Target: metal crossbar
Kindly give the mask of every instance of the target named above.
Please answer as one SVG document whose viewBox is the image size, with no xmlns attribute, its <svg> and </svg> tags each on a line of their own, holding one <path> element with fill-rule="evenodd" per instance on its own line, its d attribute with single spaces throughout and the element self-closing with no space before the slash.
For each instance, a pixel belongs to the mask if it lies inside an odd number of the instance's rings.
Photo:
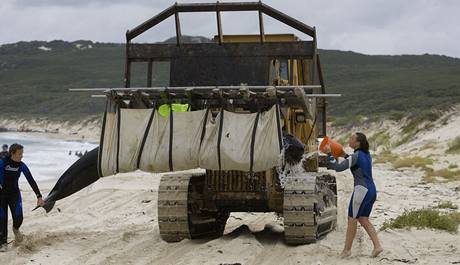
<svg viewBox="0 0 460 265">
<path fill-rule="evenodd" d="M 69 91 L 74 92 L 102 91 L 154 91 L 177 90 L 183 90 L 185 91 L 194 89 L 201 90 L 207 90 L 220 89 L 224 90 L 241 89 L 253 89 L 257 90 L 264 89 L 275 89 L 280 91 L 287 90 L 291 90 L 296 88 L 311 89 L 320 89 L 322 85 L 308 85 L 286 86 L 246 86 L 242 85 L 240 86 L 194 86 L 172 87 L 165 86 L 161 87 L 141 87 L 119 88 L 70 88 Z"/>
</svg>

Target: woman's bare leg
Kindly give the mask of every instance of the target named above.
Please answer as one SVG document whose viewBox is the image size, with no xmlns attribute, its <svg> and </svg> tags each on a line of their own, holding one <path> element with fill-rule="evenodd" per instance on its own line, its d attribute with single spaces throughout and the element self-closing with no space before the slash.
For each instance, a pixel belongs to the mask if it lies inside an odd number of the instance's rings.
<svg viewBox="0 0 460 265">
<path fill-rule="evenodd" d="M 374 246 L 374 250 L 373 250 L 371 255 L 374 257 L 378 256 L 383 250 L 383 249 L 378 238 L 378 236 L 376 231 L 374 227 L 370 222 L 368 218 L 369 217 L 359 217 L 358 219 L 360 223 L 364 228 L 368 234 L 372 241 Z"/>
<path fill-rule="evenodd" d="M 353 241 L 355 237 L 357 229 L 357 222 L 358 220 L 354 218 L 348 217 L 348 223 L 346 235 L 345 245 L 340 257 L 343 258 L 347 257 L 351 255 L 351 250 Z"/>
</svg>

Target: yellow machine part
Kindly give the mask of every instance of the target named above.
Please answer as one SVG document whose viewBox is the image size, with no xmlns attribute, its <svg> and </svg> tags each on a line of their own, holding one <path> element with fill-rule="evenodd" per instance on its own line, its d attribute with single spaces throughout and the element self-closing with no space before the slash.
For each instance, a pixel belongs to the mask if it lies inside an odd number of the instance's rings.
<svg viewBox="0 0 460 265">
<path fill-rule="evenodd" d="M 317 125 L 311 119 L 307 119 L 302 109 L 295 109 L 289 108 L 286 116 L 284 120 L 284 125 L 287 132 L 295 136 L 302 141 L 301 142 L 305 144 L 305 152 L 307 153 L 317 151 L 317 145 L 316 140 L 318 136 L 318 131 L 316 127 Z M 318 161 L 315 159 L 309 159 L 305 161 L 304 167 L 309 171 L 317 171 L 318 167 Z"/>
<path fill-rule="evenodd" d="M 309 85 L 313 84 L 313 72 L 312 70 L 313 60 L 309 59 L 300 60 L 296 59 L 285 59 L 275 58 L 270 62 L 269 79 L 269 83 L 276 86 L 293 85 Z M 305 152 L 312 152 L 317 150 L 316 140 L 318 136 L 318 131 L 311 116 L 305 113 L 303 109 L 287 108 L 287 114 L 284 118 L 284 126 L 287 132 L 295 136 L 305 144 Z M 223 35 L 223 43 L 260 42 L 260 35 L 257 34 L 253 35 Z M 265 42 L 299 41 L 300 39 L 293 34 L 268 34 L 263 36 Z M 317 159 L 309 159 L 305 166 L 311 171 L 316 171 L 318 167 Z M 216 35 L 212 41 L 218 42 L 219 38 Z"/>
</svg>

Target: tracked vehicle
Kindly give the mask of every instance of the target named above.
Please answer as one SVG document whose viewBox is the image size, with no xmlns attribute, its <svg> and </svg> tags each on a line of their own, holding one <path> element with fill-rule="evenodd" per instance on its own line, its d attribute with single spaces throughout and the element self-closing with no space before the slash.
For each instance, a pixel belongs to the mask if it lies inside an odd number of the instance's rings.
<svg viewBox="0 0 460 265">
<path fill-rule="evenodd" d="M 283 149 L 282 131 L 295 136 L 305 145 L 305 153 L 315 152 L 318 148 L 317 138 L 326 135 L 326 98 L 331 94 L 326 94 L 317 47 L 317 38 L 315 29 L 260 2 L 240 3 L 217 3 L 199 4 L 176 4 L 148 20 L 126 33 L 125 88 L 104 90 L 108 98 L 99 153 L 98 169 L 101 176 L 138 169 L 156 172 L 175 171 L 189 168 L 177 162 L 178 148 L 198 139 L 197 160 L 200 170 L 166 173 L 161 178 L 158 195 L 158 217 L 159 229 L 162 239 L 168 242 L 176 242 L 183 239 L 222 235 L 230 212 L 275 212 L 284 217 L 284 236 L 287 244 L 312 243 L 335 228 L 337 216 L 337 193 L 335 177 L 319 170 L 321 164 L 318 155 L 312 155 L 302 161 L 303 172 L 282 179 L 279 173 L 282 165 L 256 166 L 264 163 L 264 156 L 278 156 Z M 208 43 L 187 43 L 181 34 L 180 14 L 186 12 L 214 12 L 217 19 L 217 35 Z M 221 12 L 253 11 L 259 18 L 260 33 L 256 35 L 226 35 L 222 33 Z M 171 16 L 175 18 L 176 43 L 139 44 L 134 42 L 135 38 Z M 202 131 L 194 136 L 189 136 L 183 131 L 177 131 L 178 122 L 176 109 L 185 106 L 184 113 L 205 110 L 200 118 Z M 268 35 L 264 31 L 263 16 L 269 16 L 307 35 L 310 40 L 302 40 L 291 34 Z M 226 131 L 242 125 L 234 118 L 234 123 L 225 124 L 224 112 L 227 118 L 232 112 L 241 115 L 255 115 L 248 135 L 235 137 Z M 235 166 L 228 163 L 224 150 L 238 151 L 222 144 L 231 137 L 235 147 L 243 146 L 247 152 L 242 152 L 243 162 Z M 216 137 L 211 141 L 216 147 L 214 163 L 203 163 L 203 146 L 210 129 L 215 127 Z M 134 64 L 143 64 L 147 70 L 145 87 L 132 87 L 134 76 L 137 71 L 133 70 Z M 275 154 L 256 151 L 267 147 L 258 145 L 262 139 L 273 143 L 273 134 L 279 146 Z M 267 112 L 275 113 L 275 125 L 261 125 Z M 142 166 L 144 161 L 163 160 L 164 166 Z M 143 115 L 133 114 L 130 110 L 143 110 Z M 257 130 L 268 126 L 273 133 Z M 161 108 L 166 109 L 166 117 L 161 118 Z M 194 161 L 195 157 L 191 155 L 186 161 Z M 195 125 L 193 121 L 190 125 L 191 134 Z M 138 117 L 134 121 L 126 117 Z"/>
</svg>

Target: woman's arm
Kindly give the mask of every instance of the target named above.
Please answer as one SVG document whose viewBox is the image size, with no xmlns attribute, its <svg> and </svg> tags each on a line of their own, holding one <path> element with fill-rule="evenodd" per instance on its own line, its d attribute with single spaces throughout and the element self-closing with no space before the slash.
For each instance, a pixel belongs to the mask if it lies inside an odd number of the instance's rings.
<svg viewBox="0 0 460 265">
<path fill-rule="evenodd" d="M 340 172 L 350 168 L 357 164 L 358 156 L 358 151 L 347 157 L 341 162 L 339 163 L 329 152 L 328 155 L 328 163 L 327 167 L 328 169 L 332 169 L 338 172 Z"/>
</svg>

